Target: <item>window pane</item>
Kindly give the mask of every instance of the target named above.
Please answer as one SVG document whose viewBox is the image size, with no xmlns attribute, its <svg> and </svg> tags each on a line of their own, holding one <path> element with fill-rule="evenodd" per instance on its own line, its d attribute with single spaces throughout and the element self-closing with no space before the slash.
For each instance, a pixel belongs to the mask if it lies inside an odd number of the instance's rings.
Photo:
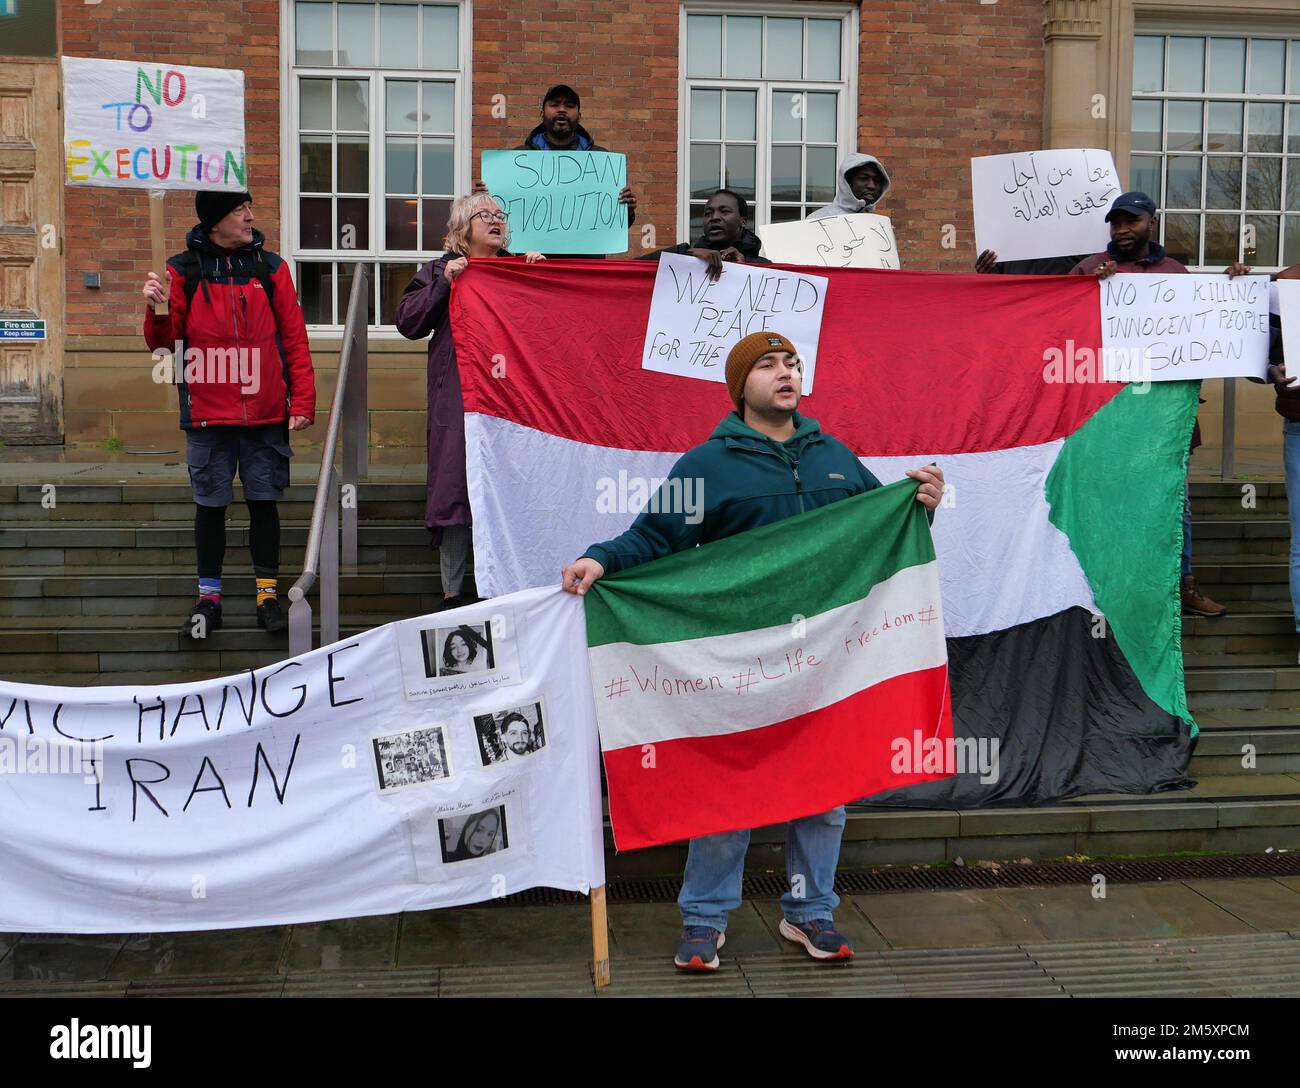
<svg viewBox="0 0 1300 1088">
<path fill-rule="evenodd" d="M 1208 91 L 1238 93 L 1243 92 L 1245 85 L 1245 67 L 1246 43 L 1244 39 L 1210 38 L 1209 81 Z"/>
<path fill-rule="evenodd" d="M 1167 177 L 1166 206 L 1173 208 L 1199 208 L 1201 204 L 1201 156 L 1169 156 L 1167 160 Z"/>
<path fill-rule="evenodd" d="M 332 141 L 327 137 L 322 139 L 316 138 L 303 138 L 300 142 L 300 192 L 333 193 L 333 158 Z"/>
<path fill-rule="evenodd" d="M 761 75 L 762 19 L 757 17 L 728 17 L 726 21 L 726 53 L 724 74 L 729 77 L 756 78 Z"/>
<path fill-rule="evenodd" d="M 1285 208 L 1290 211 L 1300 211 L 1300 159 L 1293 158 L 1288 161 L 1287 193 Z"/>
<path fill-rule="evenodd" d="M 326 196 L 321 198 L 300 198 L 300 245 L 306 249 L 331 249 L 332 213 L 332 200 Z"/>
<path fill-rule="evenodd" d="M 1282 150 L 1282 132 L 1283 106 L 1279 103 L 1251 103 L 1248 112 L 1248 129 L 1247 150 L 1278 152 Z"/>
<path fill-rule="evenodd" d="M 338 294 L 337 313 L 337 323 L 341 325 L 345 324 L 351 296 L 351 291 L 354 277 L 355 261 L 347 261 L 337 264 L 337 290 Z M 367 323 L 371 325 L 375 324 L 374 290 L 374 264 L 369 265 L 370 276 L 367 294 Z"/>
<path fill-rule="evenodd" d="M 756 105 L 757 93 L 753 91 L 730 91 L 726 91 L 726 140 L 754 140 L 756 136 Z M 1297 125 L 1300 126 L 1300 110 L 1297 110 Z"/>
<path fill-rule="evenodd" d="M 1294 153 L 1300 152 L 1300 103 L 1294 103 L 1288 107 L 1289 111 L 1287 151 Z"/>
<path fill-rule="evenodd" d="M 301 305 L 306 323 L 310 325 L 333 325 L 332 302 L 332 267 L 329 263 L 311 262 L 298 262 L 295 276 Z"/>
<path fill-rule="evenodd" d="M 1211 156 L 1208 161 L 1207 174 L 1207 207 L 1217 209 L 1239 209 L 1241 205 L 1242 162 L 1240 158 Z"/>
<path fill-rule="evenodd" d="M 775 223 L 800 221 L 805 217 L 806 211 L 802 205 L 786 206 L 774 206 L 771 210 L 770 222 Z"/>
<path fill-rule="evenodd" d="M 1274 266 L 1278 264 L 1279 226 L 1280 216 L 1247 216 L 1247 232 L 1244 240 L 1248 243 L 1252 241 L 1252 232 L 1254 246 L 1246 245 L 1242 262 L 1252 265 Z"/>
<path fill-rule="evenodd" d="M 1164 38 L 1160 36 L 1139 36 L 1134 37 L 1133 92 L 1157 91 L 1162 90 L 1164 57 Z"/>
<path fill-rule="evenodd" d="M 1242 140 L 1244 111 L 1242 103 L 1213 102 L 1209 104 L 1209 124 L 1208 151 L 1239 151 L 1243 149 Z"/>
<path fill-rule="evenodd" d="M 373 4 L 345 3 L 339 5 L 338 21 L 339 65 L 359 66 L 366 67 L 374 64 L 374 19 L 375 9 Z"/>
<path fill-rule="evenodd" d="M 1168 151 L 1202 151 L 1201 129 L 1202 125 L 1202 104 L 1198 102 L 1186 102 L 1170 101 L 1168 105 Z"/>
<path fill-rule="evenodd" d="M 332 31 L 332 6 L 328 3 L 313 3 L 299 2 L 296 6 L 295 56 L 297 64 L 304 65 L 331 66 L 333 62 Z"/>
<path fill-rule="evenodd" d="M 397 303 L 418 270 L 418 264 L 396 263 L 382 263 L 380 267 L 380 325 L 393 325 Z"/>
<path fill-rule="evenodd" d="M 690 205 L 690 215 L 687 239 L 693 243 L 701 238 L 703 233 L 703 215 L 704 203 Z"/>
<path fill-rule="evenodd" d="M 370 248 L 369 223 L 369 200 L 365 198 L 339 198 L 337 202 L 339 236 L 336 248 L 345 250 L 350 249 L 365 250 Z"/>
<path fill-rule="evenodd" d="M 1283 254 L 1279 263 L 1288 266 L 1300 262 L 1300 216 L 1287 216 L 1284 233 Z"/>
<path fill-rule="evenodd" d="M 1202 38 L 1184 37 L 1170 37 L 1169 42 L 1169 66 L 1168 89 L 1174 91 L 1186 91 L 1199 92 L 1203 90 L 1204 50 L 1206 41 Z"/>
<path fill-rule="evenodd" d="M 422 204 L 422 215 L 423 219 L 422 232 L 424 250 L 441 250 L 444 244 L 452 201 L 451 199 L 423 199 Z"/>
<path fill-rule="evenodd" d="M 725 164 L 726 170 L 724 187 L 731 188 L 752 202 L 756 199 L 756 147 L 752 145 L 728 145 L 725 150 Z"/>
<path fill-rule="evenodd" d="M 300 117 L 300 128 L 331 131 L 333 127 L 332 118 L 332 82 L 327 79 L 301 79 L 299 83 Z"/>
<path fill-rule="evenodd" d="M 1165 238 L 1165 246 L 1171 256 L 1185 264 L 1194 265 L 1199 263 L 1199 239 L 1200 217 L 1196 215 L 1184 215 L 1168 214 L 1163 217 Z"/>
<path fill-rule="evenodd" d="M 828 147 L 810 147 L 806 149 L 807 185 L 806 200 L 810 202 L 831 203 L 835 198 L 837 149 Z"/>
<path fill-rule="evenodd" d="M 369 193 L 369 141 L 362 137 L 339 136 L 338 141 L 338 193 Z"/>
<path fill-rule="evenodd" d="M 810 19 L 808 23 L 808 79 L 828 81 L 840 79 L 841 45 L 841 22 L 837 20 Z"/>
<path fill-rule="evenodd" d="M 720 187 L 719 181 L 721 174 L 721 150 L 718 145 L 700 144 L 692 144 L 690 152 L 690 197 L 706 199 Z"/>
<path fill-rule="evenodd" d="M 416 6 L 402 4 L 381 4 L 380 9 L 380 24 L 379 65 L 386 67 L 416 67 L 419 43 Z"/>
<path fill-rule="evenodd" d="M 1254 93 L 1264 93 L 1279 94 L 1284 91 L 1285 67 L 1285 40 L 1274 40 L 1254 39 L 1251 43 L 1251 69 L 1249 90 Z"/>
<path fill-rule="evenodd" d="M 687 76 L 717 77 L 721 75 L 722 21 L 721 16 L 700 16 L 692 15 L 687 18 Z"/>
<path fill-rule="evenodd" d="M 387 80 L 385 84 L 386 102 L 386 127 L 388 131 L 407 132 L 416 132 L 418 122 L 417 107 L 419 86 L 416 81 Z"/>
<path fill-rule="evenodd" d="M 336 82 L 337 90 L 337 123 L 339 131 L 367 132 L 369 128 L 369 117 L 368 102 L 369 82 L 364 80 L 341 79 Z"/>
<path fill-rule="evenodd" d="M 416 190 L 416 139 L 400 137 L 386 139 L 386 173 L 385 192 L 390 193 L 403 193 L 414 194 Z"/>
<path fill-rule="evenodd" d="M 1135 100 L 1132 105 L 1132 147 L 1133 151 L 1146 150 L 1156 151 L 1161 150 L 1161 103 L 1156 100 Z"/>
<path fill-rule="evenodd" d="M 802 201 L 801 188 L 801 168 L 802 148 L 798 146 L 772 147 L 771 154 L 771 199 L 775 201 Z"/>
<path fill-rule="evenodd" d="M 1252 157 L 1247 160 L 1246 176 L 1247 180 L 1247 208 L 1266 211 L 1279 210 L 1281 206 L 1281 159 Z"/>
<path fill-rule="evenodd" d="M 807 111 L 803 95 L 795 91 L 774 89 L 772 93 L 770 119 L 771 139 L 776 142 L 797 141 L 802 140 L 802 115 Z"/>
<path fill-rule="evenodd" d="M 809 93 L 807 97 L 808 102 L 805 139 L 809 142 L 834 143 L 837 138 L 837 105 L 838 95 L 834 93 Z"/>
<path fill-rule="evenodd" d="M 417 220 L 418 202 L 416 198 L 390 198 L 385 200 L 386 212 L 386 247 L 391 250 L 414 250 L 418 248 L 417 241 L 418 224 Z"/>
<path fill-rule="evenodd" d="M 1160 159 L 1154 156 L 1135 155 L 1131 156 L 1130 169 L 1130 190 L 1145 192 L 1155 200 L 1158 206 L 1162 205 L 1160 186 Z"/>
<path fill-rule="evenodd" d="M 1204 260 L 1206 265 L 1229 264 L 1239 260 L 1240 242 L 1240 216 L 1207 215 L 1205 226 L 1205 253 Z"/>
<path fill-rule="evenodd" d="M 695 139 L 715 140 L 721 138 L 721 112 L 722 92 L 718 90 L 708 90 L 692 89 L 690 97 L 690 136 Z"/>
<path fill-rule="evenodd" d="M 422 191 L 424 195 L 451 196 L 454 192 L 454 149 L 452 140 L 443 138 L 425 138 L 422 142 Z"/>
<path fill-rule="evenodd" d="M 1289 93 L 1293 95 L 1300 95 L 1300 40 L 1293 39 L 1290 44 L 1290 62 Z M 1292 229 L 1288 226 L 1288 230 Z"/>
<path fill-rule="evenodd" d="M 459 48 L 458 43 L 458 10 L 455 6 L 425 6 L 423 12 L 423 67 L 427 69 L 444 69 L 453 70 L 458 67 Z"/>
<path fill-rule="evenodd" d="M 422 131 L 428 133 L 453 134 L 455 130 L 454 109 L 455 87 L 452 82 L 423 82 L 422 89 L 422 99 L 423 111 L 421 121 Z"/>
<path fill-rule="evenodd" d="M 803 32 L 803 23 L 801 19 L 779 18 L 768 18 L 767 23 L 767 53 L 765 74 L 767 78 L 802 78 Z"/>
</svg>

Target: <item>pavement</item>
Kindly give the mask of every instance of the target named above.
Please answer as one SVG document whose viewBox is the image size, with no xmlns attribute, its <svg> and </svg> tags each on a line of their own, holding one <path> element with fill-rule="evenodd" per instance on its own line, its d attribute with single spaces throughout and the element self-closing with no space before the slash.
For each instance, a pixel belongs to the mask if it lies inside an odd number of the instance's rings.
<svg viewBox="0 0 1300 1088">
<path fill-rule="evenodd" d="M 0 996 L 734 996 L 1300 996 L 1300 877 L 1113 884 L 1099 897 L 1091 885 L 981 890 L 909 892 L 846 896 L 836 918 L 859 953 L 851 964 L 817 964 L 777 935 L 779 900 L 747 901 L 732 917 L 719 973 L 687 976 L 670 966 L 681 919 L 673 903 L 616 903 L 609 906 L 611 986 L 598 992 L 591 978 L 590 911 L 581 905 L 471 907 L 290 926 L 190 933 L 80 936 L 0 933 Z"/>
</svg>

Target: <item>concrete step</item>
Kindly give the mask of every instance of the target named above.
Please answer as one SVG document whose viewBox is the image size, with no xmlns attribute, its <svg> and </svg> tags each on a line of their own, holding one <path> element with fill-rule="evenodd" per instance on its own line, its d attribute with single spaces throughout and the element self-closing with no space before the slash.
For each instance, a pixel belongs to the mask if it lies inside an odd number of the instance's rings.
<svg viewBox="0 0 1300 1088">
<path fill-rule="evenodd" d="M 1226 730 L 1202 729 L 1188 772 L 1194 779 L 1215 775 L 1237 775 L 1250 770 L 1268 774 L 1285 774 L 1300 775 L 1300 720 L 1295 729 L 1279 728 L 1256 734 Z"/>
<path fill-rule="evenodd" d="M 1219 556 L 1250 555 L 1286 556 L 1289 552 L 1290 528 L 1288 519 L 1264 515 L 1259 517 L 1203 519 L 1193 516 L 1193 545 L 1196 559 L 1214 559 Z"/>
<path fill-rule="evenodd" d="M 67 566 L 92 566 L 100 570 L 143 567 L 173 573 L 193 571 L 195 560 L 192 532 L 188 543 L 162 546 L 102 545 L 83 533 L 80 544 L 66 539 L 27 547 L 11 547 L 6 542 L 6 533 L 0 530 L 0 574 L 18 575 L 31 572 L 36 568 L 55 568 Z M 382 542 L 375 539 L 376 529 L 362 529 L 359 534 L 358 564 L 363 568 L 392 565 L 405 566 L 436 563 L 437 552 L 429 545 L 429 533 L 420 526 L 414 539 L 409 534 L 400 538 L 403 542 Z M 282 571 L 302 570 L 307 530 L 292 528 L 283 532 L 280 561 Z M 250 570 L 245 530 L 227 532 L 226 570 L 231 573 Z M 56 530 L 20 530 L 23 532 Z"/>
</svg>

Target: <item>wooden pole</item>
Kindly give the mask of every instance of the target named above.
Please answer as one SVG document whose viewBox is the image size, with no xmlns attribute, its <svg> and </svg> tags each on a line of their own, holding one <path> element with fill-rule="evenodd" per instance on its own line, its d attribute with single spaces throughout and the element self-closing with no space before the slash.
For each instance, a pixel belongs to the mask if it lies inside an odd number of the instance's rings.
<svg viewBox="0 0 1300 1088">
<path fill-rule="evenodd" d="M 169 279 L 166 268 L 168 249 L 164 211 L 165 190 L 154 189 L 149 191 L 151 254 L 151 270 L 161 278 L 164 291 L 169 296 Z M 154 313 L 165 317 L 168 313 L 168 301 L 153 306 Z"/>
<path fill-rule="evenodd" d="M 592 922 L 593 974 L 596 988 L 600 989 L 610 985 L 608 926 L 606 904 L 606 889 L 603 884 L 592 888 L 589 896 Z"/>
</svg>

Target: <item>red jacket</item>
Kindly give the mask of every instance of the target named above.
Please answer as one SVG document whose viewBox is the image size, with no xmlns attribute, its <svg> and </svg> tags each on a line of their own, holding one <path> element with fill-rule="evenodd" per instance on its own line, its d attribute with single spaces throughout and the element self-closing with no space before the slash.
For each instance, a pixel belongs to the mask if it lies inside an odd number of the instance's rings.
<svg viewBox="0 0 1300 1088">
<path fill-rule="evenodd" d="M 174 349 L 183 340 L 184 360 L 174 359 L 183 429 L 220 425 L 254 425 L 283 422 L 292 414 L 315 420 L 314 374 L 305 323 L 287 262 L 263 248 L 264 236 L 255 230 L 253 242 L 230 253 L 218 248 L 197 225 L 187 236 L 188 251 L 199 258 L 200 279 L 186 312 L 184 253 L 168 259 L 169 314 L 160 317 L 147 308 L 143 333 L 150 350 Z M 274 289 L 270 300 L 257 274 L 259 255 Z"/>
</svg>

